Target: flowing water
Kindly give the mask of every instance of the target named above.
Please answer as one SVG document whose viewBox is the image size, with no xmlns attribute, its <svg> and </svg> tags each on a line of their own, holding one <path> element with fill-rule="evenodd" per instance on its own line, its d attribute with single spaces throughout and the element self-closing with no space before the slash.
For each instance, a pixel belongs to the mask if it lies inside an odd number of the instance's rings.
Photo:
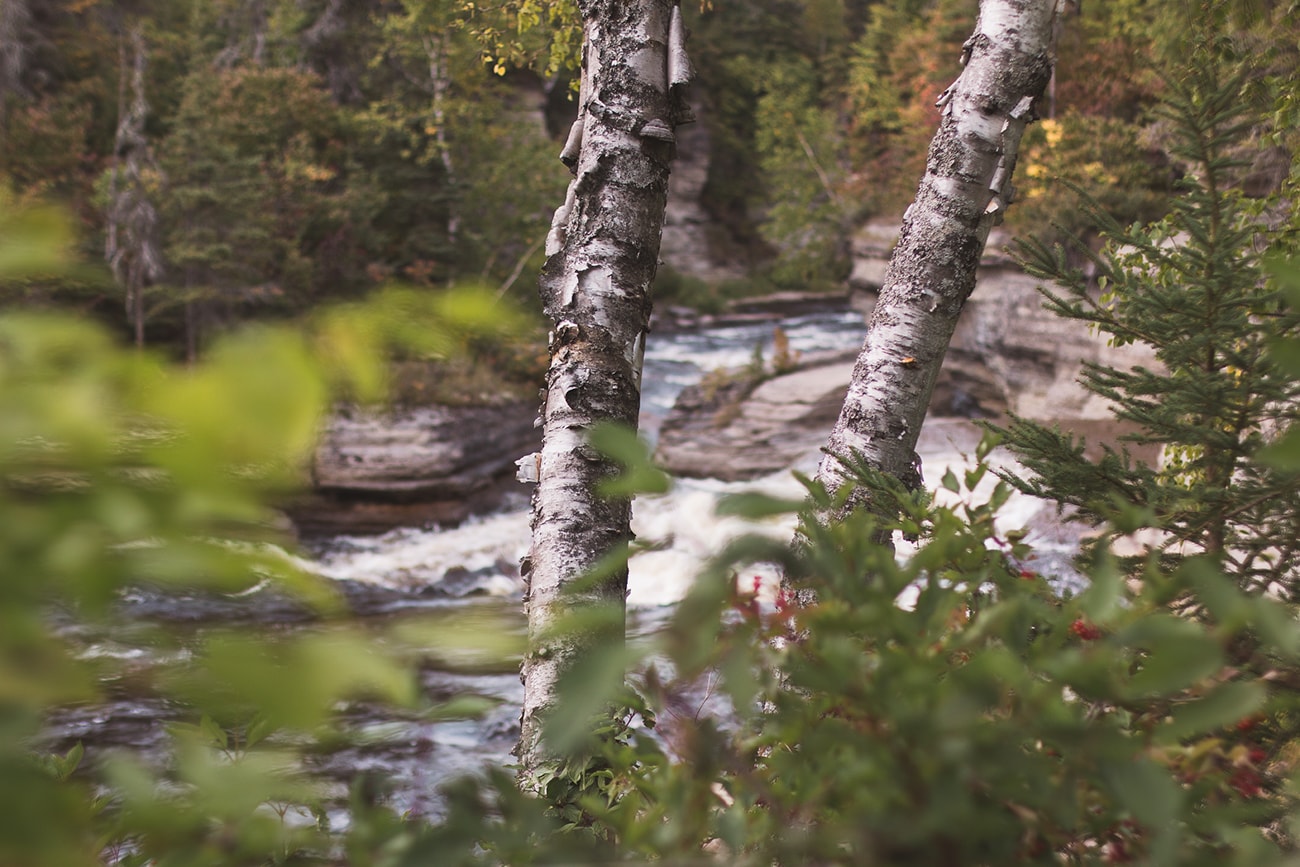
<svg viewBox="0 0 1300 867">
<path fill-rule="evenodd" d="M 474 518 L 455 528 L 402 528 L 380 536 L 331 538 L 311 544 L 304 553 L 306 567 L 337 582 L 362 620 L 384 624 L 415 616 L 442 616 L 450 623 L 482 617 L 495 630 L 523 634 L 517 565 L 528 544 L 528 515 L 523 508 Z M 513 660 L 486 662 L 451 653 L 420 666 L 425 694 L 438 699 L 469 695 L 486 698 L 491 708 L 475 720 L 435 721 L 369 707 L 352 708 L 346 721 L 356 738 L 345 747 L 311 757 L 310 768 L 339 806 L 332 817 L 335 827 L 347 821 L 342 809 L 348 784 L 361 773 L 372 773 L 385 780 L 396 810 L 427 816 L 438 814 L 437 787 L 449 778 L 492 762 L 506 764 L 515 738 L 522 691 Z M 631 560 L 629 606 L 633 630 L 650 630 L 688 589 L 698 566 L 736 535 L 757 530 L 788 538 L 793 528 L 788 520 L 760 526 L 713 514 L 717 499 L 731 491 L 759 489 L 779 496 L 799 496 L 803 491 L 788 471 L 743 484 L 709 480 L 677 480 L 669 494 L 637 499 L 633 528 L 640 540 L 657 543 Z M 791 350 L 804 354 L 859 348 L 865 332 L 861 314 L 847 311 L 817 313 L 793 318 L 652 335 L 645 360 L 643 430 L 652 439 L 680 391 L 714 369 L 744 366 L 759 352 L 770 359 L 775 325 L 785 331 Z M 58 714 L 49 725 L 50 745 L 60 749 L 82 740 L 89 750 L 123 747 L 158 756 L 166 747 L 169 709 L 157 701 L 125 696 L 111 702 Z M 258 589 L 240 599 L 178 598 L 136 593 L 123 608 L 129 617 L 195 623 L 195 627 L 249 620 L 278 627 L 304 621 L 300 608 Z M 970 427 L 964 424 L 947 440 L 935 436 L 924 467 L 931 486 L 974 445 Z M 1069 542 L 1045 538 L 1042 571 L 1068 578 Z M 1008 526 L 1020 526 L 1040 512 L 1042 503 L 1015 497 L 1003 514 Z M 130 654 L 138 651 L 104 641 L 88 652 Z M 770 593 L 772 574 L 760 567 L 754 570 Z"/>
</svg>

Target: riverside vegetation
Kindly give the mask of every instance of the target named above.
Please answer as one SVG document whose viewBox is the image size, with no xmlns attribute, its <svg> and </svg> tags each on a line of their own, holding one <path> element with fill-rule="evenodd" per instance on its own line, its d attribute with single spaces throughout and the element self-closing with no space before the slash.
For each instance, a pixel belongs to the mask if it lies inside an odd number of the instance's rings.
<svg viewBox="0 0 1300 867">
<path fill-rule="evenodd" d="M 553 735 L 573 756 L 544 772 L 545 799 L 522 795 L 508 772 L 492 769 L 449 788 L 447 814 L 432 824 L 397 816 L 359 780 L 346 830 L 327 828 L 299 754 L 337 733 L 340 704 L 385 700 L 431 716 L 473 713 L 473 706 L 431 704 L 413 688 L 412 659 L 441 643 L 481 642 L 484 630 L 419 629 L 376 636 L 347 625 L 329 588 L 299 574 L 261 543 L 275 539 L 268 503 L 295 484 L 319 415 L 332 397 L 377 398 L 383 381 L 382 346 L 449 356 L 502 317 L 483 295 L 395 292 L 339 314 L 317 313 L 305 329 L 260 326 L 214 341 L 203 362 L 187 370 L 120 347 L 102 327 L 53 315 L 6 313 L 0 324 L 0 398 L 4 427 L 0 513 L 0 863 L 173 865 L 685 862 L 931 864 L 1275 864 L 1294 857 L 1300 634 L 1292 594 L 1300 454 L 1293 385 L 1300 377 L 1300 271 L 1294 263 L 1295 190 L 1288 184 L 1262 200 L 1242 197 L 1248 144 L 1271 132 L 1250 109 L 1273 78 L 1181 75 L 1168 103 L 1183 180 L 1168 219 L 1132 227 L 1102 220 L 1105 300 L 1088 293 L 1067 258 L 1034 255 L 1043 275 L 1063 279 L 1056 306 L 1124 339 L 1151 341 L 1168 373 L 1095 371 L 1088 379 L 1150 437 L 1174 444 L 1164 465 L 1146 468 L 1115 452 L 1090 466 L 1064 438 L 1012 424 L 1007 435 L 1033 472 L 1026 480 L 993 480 L 982 466 L 942 481 L 960 505 L 940 506 L 845 458 L 855 483 L 872 486 L 888 508 L 825 526 L 814 518 L 834 505 L 810 482 L 808 503 L 739 496 L 721 508 L 755 518 L 807 509 L 804 546 L 746 537 L 715 556 L 663 632 L 609 654 L 594 654 L 574 671 Z M 121 592 L 142 582 L 180 591 L 242 588 L 264 576 L 319 611 L 318 627 L 293 637 L 222 632 L 190 636 L 152 625 L 126 635 L 113 616 Z M 167 761 L 157 766 L 124 755 L 93 762 L 36 750 L 43 713 L 127 688 L 152 690 L 178 710 Z M 1013 484 L 1027 486 L 1099 524 L 1099 539 L 1080 560 L 1089 588 L 1065 598 L 1035 574 L 1032 545 L 993 523 Z M 6 284 L 33 293 L 82 284 L 68 264 L 73 232 L 50 211 L 25 204 L 5 212 L 0 262 Z M 609 433 L 604 445 L 629 467 L 608 493 L 622 497 L 666 483 L 629 438 Z M 818 599 L 806 608 L 752 593 L 748 565 L 774 561 Z M 1118 559 L 1108 542 L 1136 535 L 1161 540 L 1142 558 Z M 1199 66 L 1233 65 L 1234 42 L 1196 45 Z M 920 539 L 906 563 L 876 541 L 883 529 Z M 587 687 L 630 667 L 627 693 L 613 697 Z M 156 648 L 158 664 L 133 665 L 131 646 Z M 700 714 L 700 683 L 724 711 Z M 1279 137 L 1296 103 L 1278 96 Z M 517 652 L 488 642 L 485 653 Z"/>
<path fill-rule="evenodd" d="M 518 0 L 488 5 L 449 0 L 298 0 L 154 2 L 8 0 L 0 30 L 0 178 L 20 201 L 56 198 L 77 214 L 79 250 L 87 262 L 101 260 L 111 237 L 119 280 L 95 268 L 7 281 L 3 300 L 90 312 L 117 329 L 125 326 L 121 303 L 133 261 L 148 260 L 139 295 L 144 340 L 178 354 L 196 354 L 225 329 L 247 320 L 282 319 L 332 299 L 355 299 L 393 277 L 434 290 L 459 281 L 482 281 L 516 298 L 531 298 L 545 233 L 566 179 L 554 160 L 575 110 L 571 88 L 580 20 L 570 0 Z M 711 264 L 743 266 L 744 278 L 703 286 L 696 264 L 667 254 L 656 294 L 661 304 L 678 298 L 707 306 L 720 297 L 779 289 L 838 288 L 848 272 L 848 238 L 867 215 L 899 213 L 909 200 L 938 116 L 934 100 L 954 78 L 976 6 L 967 0 L 717 0 L 685 4 L 708 160 L 699 195 Z M 1177 169 L 1164 150 L 1164 133 L 1146 117 L 1164 87 L 1139 58 L 1176 59 L 1186 21 L 1179 4 L 1119 2 L 1064 14 L 1051 101 L 1025 135 L 1020 204 L 1009 212 L 1017 230 L 1060 224 L 1066 234 L 1091 231 L 1056 184 L 1058 177 L 1083 185 L 1121 224 L 1162 215 Z M 1248 185 L 1258 191 L 1275 183 L 1294 144 L 1296 102 L 1281 85 L 1297 64 L 1294 19 L 1282 4 L 1214 1 L 1198 13 L 1217 34 L 1224 52 L 1260 61 L 1245 96 L 1260 115 L 1278 114 Z"/>
<path fill-rule="evenodd" d="M 266 532 L 261 497 L 282 487 L 310 439 L 311 404 L 337 383 L 372 395 L 376 338 L 405 331 L 414 309 L 409 295 L 371 317 L 323 318 L 308 336 L 266 331 L 234 340 L 200 369 L 182 372 L 116 348 L 94 328 L 50 319 L 7 319 L 3 394 L 12 443 L 5 456 L 4 739 L 0 852 L 12 863 L 299 864 L 602 863 L 617 860 L 911 864 L 1279 864 L 1293 848 L 1300 632 L 1286 586 L 1290 562 L 1273 559 L 1284 592 L 1263 592 L 1234 565 L 1235 547 L 1186 536 L 1188 505 L 1202 500 L 1234 519 L 1267 503 L 1294 505 L 1300 446 L 1290 404 L 1270 389 L 1300 376 L 1293 310 L 1300 309 L 1300 270 L 1281 262 L 1247 281 L 1234 269 L 1192 269 L 1264 338 L 1255 353 L 1238 333 L 1225 336 L 1232 351 L 1251 353 L 1227 379 L 1244 404 L 1283 413 L 1269 438 L 1248 429 L 1230 477 L 1205 486 L 1193 434 L 1219 437 L 1221 425 L 1188 425 L 1179 462 L 1161 477 L 1181 485 L 1178 510 L 1106 491 L 1080 504 L 1102 532 L 1081 563 L 1090 585 L 1076 597 L 1063 597 L 1035 573 L 1032 545 L 993 524 L 1010 484 L 987 484 L 984 465 L 942 481 L 960 504 L 943 507 L 849 461 L 855 480 L 886 496 L 895 518 L 859 513 L 827 527 L 814 518 L 832 505 L 811 481 L 808 504 L 742 494 L 720 508 L 755 518 L 809 507 L 803 546 L 745 537 L 704 565 L 698 582 L 665 630 L 617 653 L 593 655 L 575 670 L 553 733 L 573 757 L 544 772 L 545 799 L 524 796 L 502 769 L 451 786 L 446 816 L 431 825 L 402 819 L 359 786 L 346 832 L 291 818 L 314 813 L 313 793 L 293 756 L 330 732 L 338 703 L 360 698 L 405 703 L 417 712 L 459 714 L 473 708 L 430 707 L 413 691 L 402 648 L 449 640 L 445 635 L 364 636 L 330 620 L 330 595 L 254 545 Z M 321 627 L 297 638 L 212 633 L 192 644 L 155 626 L 136 636 L 112 635 L 112 604 L 119 589 L 143 581 L 174 587 L 239 587 L 264 574 L 319 606 Z M 127 680 L 144 681 L 183 711 L 164 768 L 120 757 L 82 768 L 80 751 L 48 757 L 29 751 L 45 708 L 113 691 Z M 1255 237 L 1254 208 L 1234 212 L 1197 185 L 1174 213 L 1191 241 L 1130 247 L 1126 231 L 1106 262 L 1128 314 L 1142 309 L 1189 260 L 1205 264 L 1211 216 Z M 166 662 L 143 672 L 110 655 L 85 655 L 71 627 L 174 650 Z M 745 578 L 748 563 L 778 561 L 796 586 L 816 587 L 816 604 L 797 608 L 785 594 L 761 601 Z M 1116 559 L 1106 543 L 1145 529 L 1197 544 L 1177 558 Z M 608 493 L 619 497 L 664 484 L 634 443 L 612 433 L 603 442 L 630 470 Z M 1180 112 L 1215 121 L 1204 128 L 1232 130 L 1232 101 L 1194 87 Z M 616 698 L 584 688 L 631 663 L 633 689 Z M 875 541 L 885 528 L 922 540 L 905 563 Z M 476 306 L 439 308 L 436 321 L 474 325 L 484 318 Z M 1296 538 L 1283 521 L 1256 527 L 1283 553 Z M 700 714 L 698 682 L 723 699 L 724 713 Z M 1183 372 L 1172 331 L 1165 359 L 1175 380 L 1191 379 L 1197 367 Z M 232 416 L 265 424 L 230 427 Z"/>
</svg>

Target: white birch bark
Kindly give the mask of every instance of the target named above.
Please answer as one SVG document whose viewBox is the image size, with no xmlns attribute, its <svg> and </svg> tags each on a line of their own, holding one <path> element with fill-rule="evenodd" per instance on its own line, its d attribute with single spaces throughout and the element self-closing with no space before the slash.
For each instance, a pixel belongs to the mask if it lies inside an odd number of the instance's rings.
<svg viewBox="0 0 1300 867">
<path fill-rule="evenodd" d="M 556 621 L 582 606 L 608 605 L 621 615 L 626 597 L 626 569 L 579 595 L 567 589 L 601 560 L 630 541 L 630 501 L 599 496 L 595 487 L 616 468 L 587 443 L 587 432 L 598 422 L 613 422 L 635 429 L 638 420 L 643 349 L 651 310 L 650 286 L 657 266 L 676 125 L 691 119 L 679 91 L 692 74 L 684 52 L 680 10 L 671 0 L 581 0 L 585 39 L 578 114 L 561 157 L 574 173 L 564 204 L 555 212 L 539 286 L 546 313 L 554 324 L 541 420 L 544 434 L 542 451 L 520 461 L 521 479 L 538 481 L 533 500 L 532 547 L 524 563 L 530 647 L 521 669 L 525 690 L 518 755 L 523 785 L 550 755 L 542 739 L 543 719 L 557 699 L 555 686 L 564 672 L 602 639 L 622 641 L 621 625 L 613 636 L 552 635 Z"/>
<path fill-rule="evenodd" d="M 132 54 L 131 103 L 126 107 L 124 87 L 119 87 L 119 119 L 115 140 L 114 165 L 110 178 L 105 255 L 115 277 L 124 288 L 127 314 L 133 330 L 135 345 L 144 346 L 144 290 L 162 275 L 164 267 L 158 232 L 158 214 L 148 195 L 145 175 L 157 170 L 145 136 L 145 124 L 148 114 L 148 105 L 145 98 L 145 77 L 147 54 L 141 22 L 135 22 L 129 33 Z M 125 77 L 125 47 L 120 48 L 123 65 L 121 73 Z"/>
<path fill-rule="evenodd" d="M 853 374 L 849 391 L 819 468 L 818 479 L 831 491 L 840 490 L 848 477 L 840 458 L 860 455 L 867 464 L 915 489 L 921 482 L 919 461 L 914 450 L 940 368 L 959 315 L 975 284 L 976 271 L 990 228 L 1000 222 L 1012 195 L 1011 179 L 1021 136 L 1050 78 L 1054 64 L 1054 25 L 1058 0 L 982 0 L 975 31 L 963 47 L 964 71 L 938 99 L 943 112 L 915 201 L 907 211 Z M 850 495 L 845 511 L 871 506 L 870 492 L 859 488 Z"/>
<path fill-rule="evenodd" d="M 449 36 L 445 28 L 425 38 L 424 45 L 429 67 L 429 75 L 432 94 L 432 111 L 436 145 L 447 184 L 454 189 L 456 182 L 456 175 L 446 128 L 446 103 L 451 87 L 449 53 Z M 458 236 L 460 220 L 454 200 L 450 206 L 446 226 L 449 244 L 455 245 Z"/>
</svg>

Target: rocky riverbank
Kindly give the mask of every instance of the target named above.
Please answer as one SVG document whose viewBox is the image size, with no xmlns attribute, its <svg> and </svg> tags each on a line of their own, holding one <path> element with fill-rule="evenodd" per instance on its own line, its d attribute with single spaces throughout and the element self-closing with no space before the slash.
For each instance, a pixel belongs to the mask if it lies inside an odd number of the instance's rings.
<svg viewBox="0 0 1300 867">
<path fill-rule="evenodd" d="M 1002 418 L 1008 411 L 1033 420 L 1057 424 L 1093 442 L 1113 442 L 1122 429 L 1111 421 L 1107 404 L 1080 385 L 1079 374 L 1086 363 L 1157 366 L 1153 353 L 1141 346 L 1116 347 L 1072 321 L 1061 319 L 1044 307 L 1037 280 L 1024 273 L 1006 252 L 1007 235 L 994 233 L 983 258 L 977 282 L 949 348 L 929 411 L 928 427 L 943 419 Z M 806 358 L 773 375 L 737 370 L 731 377 L 715 376 L 685 390 L 661 428 L 656 458 L 671 474 L 732 480 L 755 478 L 806 461 L 824 445 L 846 394 L 856 352 Z M 869 317 L 898 233 L 896 219 L 869 222 L 855 237 L 851 303 Z"/>
<path fill-rule="evenodd" d="M 530 490 L 514 480 L 516 459 L 539 448 L 535 400 L 511 400 L 490 406 L 452 407 L 432 406 L 375 414 L 343 410 L 328 422 L 313 465 L 313 492 L 289 508 L 300 531 L 311 536 L 381 532 L 396 526 L 455 525 L 474 515 L 525 503 Z M 1097 441 L 1112 441 L 1116 430 L 1104 401 L 1084 390 L 1077 381 L 1084 363 L 1152 366 L 1157 362 L 1143 346 L 1113 347 L 1075 322 L 1060 319 L 1044 308 L 1035 279 L 1023 273 L 1004 251 L 1009 238 L 995 233 L 982 262 L 979 278 L 952 341 L 930 410 L 930 420 L 997 418 L 1008 412 L 1056 424 Z M 807 462 L 824 444 L 846 393 L 856 351 L 785 358 L 778 370 L 715 372 L 682 392 L 659 432 L 657 459 L 674 475 L 725 480 L 751 479 Z M 670 307 L 657 313 L 655 335 L 770 324 L 775 328 L 787 317 L 814 311 L 853 308 L 869 316 L 897 233 L 897 219 L 868 222 L 855 238 L 852 284 L 844 293 L 805 295 L 793 293 L 739 302 L 722 314 L 707 317 Z"/>
</svg>

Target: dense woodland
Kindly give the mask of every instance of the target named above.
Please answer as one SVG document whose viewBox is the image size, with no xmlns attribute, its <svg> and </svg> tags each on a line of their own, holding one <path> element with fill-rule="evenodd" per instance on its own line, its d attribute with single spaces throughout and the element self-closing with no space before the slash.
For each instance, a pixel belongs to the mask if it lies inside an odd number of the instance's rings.
<svg viewBox="0 0 1300 867">
<path fill-rule="evenodd" d="M 1162 458 L 1146 464 L 1120 447 L 1090 453 L 1070 434 L 1010 416 L 991 426 L 968 471 L 942 478 L 951 506 L 847 454 L 843 493 L 809 479 L 799 502 L 746 493 L 721 502 L 718 514 L 798 522 L 797 539 L 745 536 L 700 564 L 696 583 L 661 628 L 625 641 L 623 613 L 580 604 L 529 649 L 508 617 L 357 619 L 336 586 L 300 566 L 272 506 L 299 485 L 323 415 L 340 400 L 382 400 L 388 357 L 508 361 L 485 347 L 504 333 L 530 335 L 498 295 L 526 306 L 567 174 L 554 158 L 572 111 L 579 10 L 566 0 L 291 0 L 148 2 L 2 0 L 0 7 L 0 287 L 0 864 L 89 865 L 675 863 L 936 865 L 1287 864 L 1300 852 L 1300 199 L 1300 9 L 1280 0 L 1064 4 L 1056 72 L 1022 146 L 1010 223 L 1053 311 L 1116 342 L 1149 345 L 1160 368 L 1086 367 L 1081 381 Z M 735 293 L 841 285 L 852 231 L 866 218 L 906 208 L 976 15 L 974 0 L 717 0 L 688 6 L 697 109 L 714 147 L 705 197 L 719 257 L 752 265 L 746 281 L 713 286 L 661 272 L 662 297 L 711 303 Z M 568 632 L 610 637 L 563 673 L 544 739 L 554 750 L 524 784 L 498 767 L 448 785 L 439 816 L 397 814 L 376 777 L 358 776 L 345 802 L 328 801 L 305 768 L 341 744 L 366 745 L 347 713 L 363 705 L 426 721 L 473 718 L 492 698 L 422 691 L 418 672 L 440 658 L 510 667 Z M 134 695 L 153 698 L 168 719 L 153 755 L 51 748 L 42 735 L 50 714 Z M 122 613 L 132 592 L 235 599 L 265 587 L 297 607 L 300 628 L 191 627 Z M 995 522 L 1015 488 L 1042 497 L 1093 530 L 1073 563 L 1085 579 L 1076 595 L 1039 575 L 1032 538 Z M 601 490 L 616 502 L 669 485 L 630 433 L 597 428 L 573 452 L 623 467 Z M 744 578 L 755 563 L 778 564 L 788 581 L 769 599 Z M 1000 443 L 1015 453 L 1024 472 L 994 471 L 984 461 Z M 613 556 L 574 583 L 578 595 L 622 567 Z M 842 510 L 854 488 L 871 491 L 871 508 Z M 896 557 L 892 538 L 917 542 L 910 557 Z M 723 711 L 704 714 L 700 695 L 718 695 Z"/>
<path fill-rule="evenodd" d="M 6 290 L 7 301 L 70 306 L 139 332 L 138 339 L 193 356 L 214 333 L 239 320 L 295 314 L 328 299 L 357 298 L 390 278 L 432 288 L 474 280 L 530 300 L 543 237 L 567 177 L 555 158 L 573 112 L 574 20 L 568 5 L 517 1 L 488 7 L 443 0 L 296 0 L 148 2 L 6 0 L 0 21 L 0 173 L 16 201 L 53 200 L 75 211 L 84 261 L 110 264 L 63 281 L 35 280 Z M 934 100 L 953 78 L 976 8 L 971 1 L 719 0 L 685 9 L 699 76 L 692 95 L 714 150 L 703 205 L 718 223 L 711 241 L 720 261 L 744 261 L 754 276 L 740 285 L 706 287 L 668 272 L 660 276 L 664 294 L 693 300 L 777 288 L 826 288 L 847 276 L 847 238 L 864 217 L 900 213 L 911 196 L 938 113 Z M 1026 149 L 1013 225 L 1039 229 L 1055 221 L 1071 232 L 1085 225 L 1061 179 L 1081 185 L 1121 222 L 1158 216 L 1180 169 L 1148 112 L 1163 90 L 1156 68 L 1186 24 L 1182 4 L 1121 3 L 1069 8 L 1062 20 L 1057 75 Z M 1293 103 L 1280 101 L 1279 82 L 1297 65 L 1296 24 L 1285 3 L 1243 3 L 1218 11 L 1224 57 L 1250 58 L 1257 65 L 1250 94 L 1276 140 L 1245 184 L 1257 193 L 1275 189 L 1287 175 Z"/>
</svg>

